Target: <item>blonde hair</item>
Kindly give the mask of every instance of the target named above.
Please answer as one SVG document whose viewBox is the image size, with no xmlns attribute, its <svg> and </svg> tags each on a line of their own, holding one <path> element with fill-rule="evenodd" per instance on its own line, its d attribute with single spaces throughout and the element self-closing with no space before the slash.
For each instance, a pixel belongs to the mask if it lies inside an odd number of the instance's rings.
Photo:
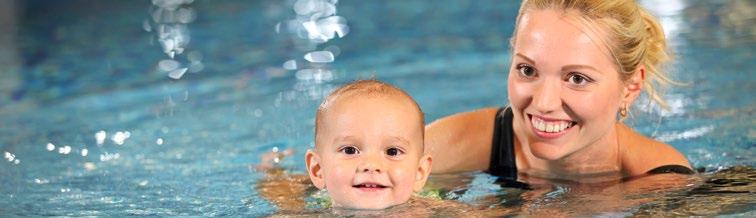
<svg viewBox="0 0 756 218">
<path fill-rule="evenodd" d="M 616 63 L 620 72 L 620 79 L 626 83 L 633 75 L 639 66 L 645 66 L 645 78 L 643 82 L 643 88 L 651 98 L 666 109 L 668 104 L 662 99 L 660 92 L 665 86 L 678 83 L 671 80 L 661 69 L 664 64 L 672 58 L 668 49 L 665 35 L 657 19 L 633 0 L 524 0 L 519 11 L 516 27 L 520 22 L 522 15 L 530 11 L 549 9 L 560 10 L 566 13 L 573 11 L 579 12 L 580 20 L 585 21 L 587 25 L 596 24 L 605 29 L 608 36 L 604 41 Z M 510 43 L 515 44 L 517 27 Z"/>
<path fill-rule="evenodd" d="M 420 117 L 419 122 L 421 127 L 424 127 L 424 114 L 417 102 L 408 94 L 404 91 L 390 84 L 374 79 L 370 79 L 368 80 L 357 80 L 342 86 L 331 92 L 323 101 L 317 109 L 315 121 L 315 140 L 317 141 L 319 129 L 322 124 L 323 114 L 334 102 L 351 97 L 360 97 L 364 98 L 377 97 L 394 97 L 403 98 L 409 101 L 413 105 Z M 421 134 L 424 136 L 424 130 L 421 130 Z"/>
</svg>

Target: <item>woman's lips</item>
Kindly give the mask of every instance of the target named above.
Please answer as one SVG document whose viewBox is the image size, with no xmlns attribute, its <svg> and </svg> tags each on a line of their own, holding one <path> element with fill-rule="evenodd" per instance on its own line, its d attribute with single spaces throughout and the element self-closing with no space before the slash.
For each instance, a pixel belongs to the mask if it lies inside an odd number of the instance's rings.
<svg viewBox="0 0 756 218">
<path fill-rule="evenodd" d="M 531 126 L 537 136 L 549 139 L 557 138 L 567 133 L 577 122 L 569 120 L 557 119 L 542 117 L 534 115 L 529 114 L 530 122 Z"/>
</svg>

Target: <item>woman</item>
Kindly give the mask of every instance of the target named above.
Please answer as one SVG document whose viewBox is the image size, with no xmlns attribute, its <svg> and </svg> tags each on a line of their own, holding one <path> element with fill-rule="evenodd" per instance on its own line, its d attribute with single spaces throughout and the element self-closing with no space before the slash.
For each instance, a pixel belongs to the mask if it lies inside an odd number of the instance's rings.
<svg viewBox="0 0 756 218">
<path fill-rule="evenodd" d="M 668 58 L 664 33 L 655 18 L 632 0 L 527 0 L 522 3 L 511 43 L 512 58 L 508 76 L 508 95 L 510 106 L 503 108 L 486 108 L 445 117 L 426 126 L 426 150 L 437 160 L 433 169 L 434 173 L 482 170 L 510 179 L 517 179 L 517 175 L 540 178 L 578 180 L 597 176 L 619 178 L 661 172 L 693 173 L 685 157 L 669 145 L 643 136 L 622 123 L 632 104 L 643 89 L 653 99 L 665 106 L 663 101 L 655 91 L 656 85 L 670 82 L 659 68 Z"/>
</svg>

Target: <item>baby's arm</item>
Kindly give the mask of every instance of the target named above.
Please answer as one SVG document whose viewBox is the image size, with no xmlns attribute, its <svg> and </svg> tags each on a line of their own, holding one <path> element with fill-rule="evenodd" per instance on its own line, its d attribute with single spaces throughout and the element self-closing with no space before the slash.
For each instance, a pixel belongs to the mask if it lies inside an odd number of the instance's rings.
<svg viewBox="0 0 756 218">
<path fill-rule="evenodd" d="M 261 155 L 261 163 L 250 167 L 252 171 L 264 173 L 265 177 L 256 183 L 255 187 L 260 196 L 274 204 L 280 211 L 301 211 L 305 209 L 305 199 L 307 190 L 313 186 L 306 175 L 297 174 L 293 175 L 288 174 L 285 169 L 278 165 L 285 157 L 293 154 L 293 149 L 288 149 L 280 152 L 276 151 L 272 151 L 265 154 Z"/>
</svg>

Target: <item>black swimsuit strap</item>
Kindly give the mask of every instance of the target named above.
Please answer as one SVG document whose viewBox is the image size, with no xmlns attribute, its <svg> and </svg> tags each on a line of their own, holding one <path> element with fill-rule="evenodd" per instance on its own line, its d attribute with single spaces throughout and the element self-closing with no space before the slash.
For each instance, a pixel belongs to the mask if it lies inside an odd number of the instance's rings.
<svg viewBox="0 0 756 218">
<path fill-rule="evenodd" d="M 488 172 L 493 175 L 498 176 L 504 179 L 515 181 L 517 180 L 517 171 L 515 154 L 514 149 L 514 134 L 512 126 L 513 114 L 511 109 L 508 107 L 506 108 L 499 109 L 495 117 L 491 156 Z"/>
<path fill-rule="evenodd" d="M 695 174 L 695 171 L 687 167 L 679 165 L 665 165 L 653 169 L 647 172 L 647 174 L 657 174 L 668 173 L 689 174 Z"/>
</svg>

